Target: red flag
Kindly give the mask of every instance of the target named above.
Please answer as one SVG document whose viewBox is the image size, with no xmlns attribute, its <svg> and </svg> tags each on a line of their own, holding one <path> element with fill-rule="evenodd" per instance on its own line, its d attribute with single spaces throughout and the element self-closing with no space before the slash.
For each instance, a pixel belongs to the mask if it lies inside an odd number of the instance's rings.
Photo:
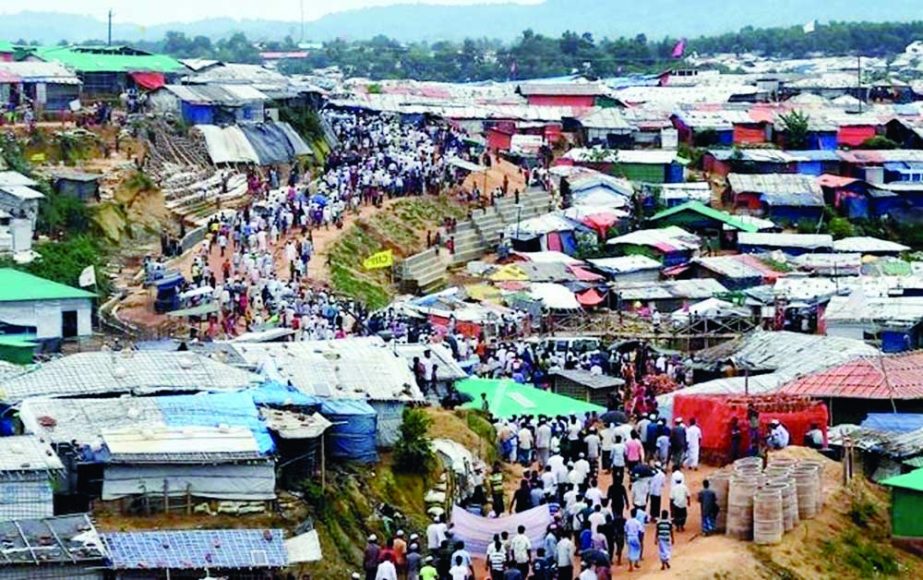
<svg viewBox="0 0 923 580">
<path fill-rule="evenodd" d="M 683 58 L 685 52 L 686 44 L 686 39 L 680 39 L 674 47 L 672 53 L 672 58 L 677 58 L 675 59 Z"/>
</svg>

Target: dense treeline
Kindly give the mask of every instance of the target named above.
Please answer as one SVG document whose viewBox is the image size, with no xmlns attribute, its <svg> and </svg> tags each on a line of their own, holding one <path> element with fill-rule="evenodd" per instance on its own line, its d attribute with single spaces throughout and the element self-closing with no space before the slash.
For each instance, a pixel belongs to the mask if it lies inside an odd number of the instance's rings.
<svg viewBox="0 0 923 580">
<path fill-rule="evenodd" d="M 282 70 L 289 73 L 305 73 L 317 68 L 337 66 L 349 75 L 383 79 L 411 78 L 446 81 L 502 80 L 556 76 L 580 73 L 602 76 L 612 76 L 636 72 L 657 72 L 672 64 L 671 52 L 678 41 L 675 37 L 652 40 L 641 34 L 633 38 L 595 39 L 591 34 L 568 32 L 556 38 L 527 30 L 510 46 L 495 40 L 469 39 L 462 42 L 403 43 L 381 36 L 361 41 L 334 40 L 312 50 L 308 59 L 283 61 Z M 813 33 L 806 34 L 800 26 L 762 29 L 746 27 L 735 33 L 689 39 L 686 54 L 744 53 L 749 52 L 770 56 L 798 58 L 816 55 L 840 55 L 858 53 L 868 56 L 891 56 L 902 52 L 914 40 L 923 40 L 923 21 L 899 23 L 831 23 L 817 26 Z M 177 57 L 209 58 L 240 62 L 259 62 L 259 51 L 294 50 L 298 47 L 291 37 L 254 46 L 241 32 L 214 42 L 203 35 L 190 38 L 180 32 L 168 32 L 163 40 L 137 44 L 140 48 L 167 53 Z"/>
</svg>

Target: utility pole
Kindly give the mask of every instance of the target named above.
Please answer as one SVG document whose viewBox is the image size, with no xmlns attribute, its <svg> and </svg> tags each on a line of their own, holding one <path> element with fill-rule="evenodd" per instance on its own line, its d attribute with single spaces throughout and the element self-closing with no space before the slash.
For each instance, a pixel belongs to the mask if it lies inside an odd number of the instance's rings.
<svg viewBox="0 0 923 580">
<path fill-rule="evenodd" d="M 107 46 L 112 46 L 112 23 L 113 11 L 110 9 L 108 12 L 108 39 Z"/>
<path fill-rule="evenodd" d="M 859 101 L 859 113 L 863 112 L 862 111 L 862 94 L 861 71 L 861 53 L 857 55 L 857 97 Z"/>
<path fill-rule="evenodd" d="M 304 0 L 300 0 L 300 43 L 304 43 L 305 38 L 304 35 Z"/>
</svg>

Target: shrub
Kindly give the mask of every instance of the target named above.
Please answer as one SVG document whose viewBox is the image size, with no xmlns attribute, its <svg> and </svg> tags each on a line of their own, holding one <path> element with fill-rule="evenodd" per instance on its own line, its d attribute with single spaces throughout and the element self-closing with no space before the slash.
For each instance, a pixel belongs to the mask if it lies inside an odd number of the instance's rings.
<svg viewBox="0 0 923 580">
<path fill-rule="evenodd" d="M 395 467 L 398 471 L 417 473 L 426 473 L 431 466 L 434 457 L 430 439 L 427 433 L 432 420 L 420 409 L 405 408 L 403 414 L 399 437 L 394 449 Z"/>
</svg>

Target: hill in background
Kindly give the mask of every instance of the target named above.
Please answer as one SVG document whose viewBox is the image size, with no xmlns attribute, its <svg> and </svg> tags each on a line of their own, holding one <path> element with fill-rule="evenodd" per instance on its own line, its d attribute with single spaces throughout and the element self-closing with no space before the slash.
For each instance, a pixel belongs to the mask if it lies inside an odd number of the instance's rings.
<svg viewBox="0 0 923 580">
<path fill-rule="evenodd" d="M 812 19 L 822 21 L 905 21 L 923 18 L 919 0 L 881 0 L 877 2 L 860 2 L 856 0 L 774 0 L 770 2 L 750 0 L 649 0 L 645 2 L 622 0 L 549 0 L 539 5 L 502 4 L 457 6 L 431 5 L 397 5 L 342 11 L 305 24 L 305 37 L 310 40 L 327 40 L 335 38 L 362 39 L 381 34 L 403 41 L 420 40 L 458 40 L 468 37 L 511 40 L 527 27 L 543 34 L 558 35 L 566 30 L 587 31 L 598 37 L 633 36 L 642 32 L 652 39 L 668 36 L 696 36 L 729 32 L 746 26 L 765 27 L 803 24 Z M 238 21 L 230 18 L 216 18 L 190 23 L 171 23 L 148 26 L 144 23 L 115 24 L 113 37 L 132 41 L 161 39 L 167 30 L 179 30 L 190 36 L 201 35 L 218 38 L 240 31 L 257 40 L 278 40 L 286 35 L 300 38 L 300 23 L 263 20 Z M 47 43 L 106 38 L 106 23 L 88 16 L 54 13 L 24 12 L 0 18 L 0 38 L 12 40 L 24 39 Z"/>
</svg>

